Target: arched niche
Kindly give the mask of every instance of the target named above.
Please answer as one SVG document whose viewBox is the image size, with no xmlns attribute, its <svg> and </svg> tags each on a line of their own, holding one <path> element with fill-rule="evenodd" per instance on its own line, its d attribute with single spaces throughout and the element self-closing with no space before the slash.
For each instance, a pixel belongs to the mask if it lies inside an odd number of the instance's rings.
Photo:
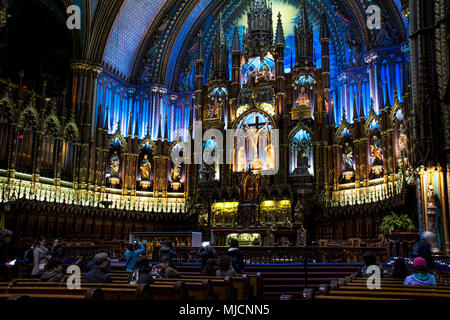
<svg viewBox="0 0 450 320">
<path fill-rule="evenodd" d="M 289 168 L 290 175 L 295 176 L 310 176 L 314 174 L 313 152 L 311 134 L 309 130 L 302 128 L 299 128 L 290 138 Z"/>
<path fill-rule="evenodd" d="M 354 150 L 353 137 L 351 132 L 348 127 L 343 127 L 338 136 L 339 145 L 340 153 L 339 166 L 340 172 L 339 183 L 350 183 L 355 181 L 355 171 Z"/>
<path fill-rule="evenodd" d="M 233 162 L 234 166 L 232 171 L 239 172 L 244 172 L 250 170 L 256 172 L 260 172 L 274 170 L 276 165 L 277 150 L 273 140 L 273 129 L 272 122 L 269 116 L 264 113 L 254 111 L 242 115 L 240 119 L 237 123 L 236 130 L 234 135 Z"/>
<path fill-rule="evenodd" d="M 111 139 L 111 141 L 108 153 L 107 162 L 107 173 L 106 171 L 107 185 L 109 187 L 116 188 L 120 189 L 122 185 L 122 155 L 125 149 L 120 138 L 116 136 Z"/>
<path fill-rule="evenodd" d="M 370 175 L 369 176 L 370 179 L 376 179 L 382 177 L 383 173 L 383 155 L 382 140 L 380 128 L 378 120 L 374 119 L 369 123 L 368 132 L 369 154 Z"/>
<path fill-rule="evenodd" d="M 400 170 L 404 169 L 408 164 L 408 138 L 407 125 L 405 121 L 405 116 L 403 110 L 399 106 L 393 110 L 393 114 L 392 118 L 394 130 L 394 148 L 395 156 L 397 163 L 397 169 Z"/>
<path fill-rule="evenodd" d="M 171 160 L 169 160 L 169 164 L 168 179 L 169 182 L 168 187 L 168 192 L 184 192 L 184 187 L 186 179 L 186 167 L 184 163 L 179 164 L 175 163 Z M 170 150 L 169 154 L 176 153 L 182 158 L 184 154 L 183 146 L 182 142 L 175 142 L 172 146 L 171 150 Z"/>
<path fill-rule="evenodd" d="M 220 180 L 220 168 L 218 158 L 218 153 L 223 151 L 219 147 L 214 137 L 203 143 L 203 160 L 200 169 L 200 178 L 201 182 L 216 181 Z"/>
<path fill-rule="evenodd" d="M 137 181 L 136 189 L 140 191 L 151 191 L 153 186 L 153 175 L 154 171 L 153 152 L 153 145 L 148 141 L 144 141 L 141 145 L 139 149 Z"/>
</svg>

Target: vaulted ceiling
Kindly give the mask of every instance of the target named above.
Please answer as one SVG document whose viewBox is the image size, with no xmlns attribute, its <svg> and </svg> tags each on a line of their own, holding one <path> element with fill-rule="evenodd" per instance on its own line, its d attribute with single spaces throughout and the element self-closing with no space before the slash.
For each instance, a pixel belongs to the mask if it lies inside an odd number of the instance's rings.
<svg viewBox="0 0 450 320">
<path fill-rule="evenodd" d="M 75 53 L 74 58 L 85 60 L 101 64 L 108 70 L 127 82 L 136 83 L 143 68 L 145 57 L 154 59 L 153 82 L 170 85 L 177 76 L 184 55 L 201 29 L 210 38 L 217 25 L 217 15 L 222 12 L 225 24 L 231 24 L 251 0 L 85 0 L 39 0 L 63 20 L 66 15 L 63 8 L 74 3 L 82 8 L 82 30 L 73 32 Z M 359 32 L 366 53 L 374 48 L 374 33 L 366 27 L 367 19 L 366 8 L 373 4 L 378 4 L 385 13 L 383 19 L 389 20 L 398 35 L 400 43 L 406 41 L 407 31 L 404 20 L 401 15 L 400 0 L 306 0 L 308 8 L 314 18 L 324 9 L 328 19 L 337 56 L 337 64 L 341 58 L 345 60 L 346 43 L 345 34 L 346 27 L 345 18 L 350 19 L 352 24 Z M 301 0 L 272 0 L 274 1 L 290 3 L 296 6 Z"/>
</svg>

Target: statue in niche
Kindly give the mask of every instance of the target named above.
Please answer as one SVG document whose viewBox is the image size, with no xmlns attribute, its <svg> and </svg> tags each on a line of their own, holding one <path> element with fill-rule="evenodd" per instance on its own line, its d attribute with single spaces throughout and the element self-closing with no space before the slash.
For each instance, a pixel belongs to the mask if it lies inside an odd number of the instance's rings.
<svg viewBox="0 0 450 320">
<path fill-rule="evenodd" d="M 145 154 L 143 159 L 141 162 L 141 167 L 140 165 L 141 173 L 141 179 L 144 180 L 150 180 L 151 167 L 151 163 L 149 159 L 147 154 Z"/>
<path fill-rule="evenodd" d="M 353 171 L 353 149 L 351 145 L 347 140 L 344 144 L 343 148 L 343 152 L 342 156 L 344 165 L 346 171 Z"/>
<path fill-rule="evenodd" d="M 206 181 L 204 182 L 210 181 L 214 181 L 215 179 L 216 173 L 215 164 L 209 164 L 203 163 L 203 167 L 201 170 L 202 177 L 202 181 Z"/>
<path fill-rule="evenodd" d="M 246 166 L 246 161 L 247 163 L 245 148 L 246 147 L 242 146 L 239 148 L 238 157 L 238 171 L 244 171 Z"/>
<path fill-rule="evenodd" d="M 309 170 L 310 164 L 309 166 L 309 161 L 310 147 L 307 140 L 303 138 L 301 142 L 297 144 L 297 152 L 296 167 L 294 170 L 293 174 L 295 175 L 299 175 L 306 176 L 310 175 Z"/>
<path fill-rule="evenodd" d="M 339 18 L 340 22 L 346 25 L 350 24 L 352 22 L 352 18 L 347 14 L 345 12 L 344 8 L 342 8 L 339 4 L 335 2 L 333 6 L 334 7 L 336 16 Z"/>
<path fill-rule="evenodd" d="M 111 156 L 110 161 L 110 177 L 115 178 L 119 178 L 120 164 L 120 159 L 117 153 L 117 151 L 114 151 L 114 154 Z"/>
<path fill-rule="evenodd" d="M 373 137 L 373 141 L 370 147 L 371 148 L 371 152 L 372 164 L 375 165 L 381 165 L 384 163 L 383 162 L 382 139 L 378 131 L 375 131 Z"/>
<path fill-rule="evenodd" d="M 142 74 L 142 79 L 145 83 L 149 83 L 149 82 L 151 78 L 151 65 L 152 61 L 151 57 L 147 57 L 143 59 L 144 69 L 144 70 Z"/>
<path fill-rule="evenodd" d="M 215 118 L 219 117 L 220 111 L 221 109 L 222 111 L 223 103 L 223 99 L 222 99 L 216 95 L 214 95 L 214 97 L 211 102 L 208 106 L 208 118 Z"/>
<path fill-rule="evenodd" d="M 256 84 L 257 78 L 257 71 L 258 70 L 254 69 L 248 74 L 248 83 L 250 86 L 254 86 Z"/>
<path fill-rule="evenodd" d="M 305 139 L 303 139 L 301 143 L 298 145 L 297 160 L 297 168 L 305 167 L 305 166 L 309 168 L 308 146 L 308 145 Z"/>
<path fill-rule="evenodd" d="M 396 40 L 396 30 L 394 29 L 389 21 L 389 16 L 386 16 L 388 17 L 382 15 L 381 19 L 380 28 L 377 32 L 375 42 L 376 40 L 376 45 L 379 47 L 383 47 L 390 46 L 394 44 Z"/>
<path fill-rule="evenodd" d="M 264 63 L 262 69 L 262 70 L 257 73 L 256 78 L 256 82 L 258 83 L 262 80 L 266 82 L 270 81 L 272 77 L 272 73 L 267 67 Z"/>
<path fill-rule="evenodd" d="M 304 218 L 305 220 L 304 213 L 304 207 L 299 199 L 294 209 L 295 214 L 294 215 L 294 220 L 295 224 L 304 225 Z"/>
<path fill-rule="evenodd" d="M 427 208 L 434 209 L 436 209 L 437 206 L 436 205 L 435 194 L 434 189 L 432 184 L 429 184 L 427 188 Z"/>
<path fill-rule="evenodd" d="M 404 127 L 403 123 L 401 123 L 399 129 L 399 133 L 398 144 L 400 152 L 400 156 L 402 160 L 403 159 L 407 158 L 407 152 L 408 154 L 407 147 L 407 140 L 406 131 Z"/>
<path fill-rule="evenodd" d="M 272 143 L 269 143 L 266 147 L 266 165 L 267 169 L 274 169 L 275 167 L 275 156 L 274 149 Z"/>
<path fill-rule="evenodd" d="M 361 66 L 363 62 L 362 55 L 362 42 L 360 37 L 358 31 L 357 31 L 353 29 L 349 29 L 346 33 L 346 39 L 347 47 L 350 53 L 349 62 L 349 67 L 356 67 Z"/>
<path fill-rule="evenodd" d="M 174 164 L 174 166 L 171 171 L 171 178 L 173 182 L 180 182 L 181 178 L 181 172 L 180 174 L 181 165 L 177 164 Z"/>
</svg>

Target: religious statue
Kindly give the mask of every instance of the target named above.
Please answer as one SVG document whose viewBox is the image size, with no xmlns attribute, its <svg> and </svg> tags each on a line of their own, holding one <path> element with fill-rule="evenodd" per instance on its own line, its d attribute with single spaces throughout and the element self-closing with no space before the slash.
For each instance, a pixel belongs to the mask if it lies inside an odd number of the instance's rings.
<svg viewBox="0 0 450 320">
<path fill-rule="evenodd" d="M 345 166 L 345 170 L 349 171 L 353 171 L 353 149 L 349 142 L 348 141 L 344 144 L 343 148 L 343 152 L 342 156 L 344 165 Z"/>
<path fill-rule="evenodd" d="M 304 207 L 299 199 L 294 209 L 294 220 L 295 224 L 304 225 Z"/>
<path fill-rule="evenodd" d="M 262 80 L 266 82 L 267 82 L 271 79 L 272 75 L 271 71 L 269 70 L 265 64 L 263 64 L 262 70 L 257 73 L 256 78 L 256 82 L 258 83 Z"/>
<path fill-rule="evenodd" d="M 248 74 L 248 83 L 252 86 L 256 84 L 257 78 L 257 71 L 258 70 L 254 69 Z"/>
<path fill-rule="evenodd" d="M 295 175 L 299 175 L 306 176 L 310 175 L 309 170 L 310 165 L 309 164 L 309 151 L 310 153 L 309 145 L 306 139 L 302 139 L 302 141 L 301 142 L 297 144 L 297 152 L 296 167 L 294 170 L 293 174 Z"/>
<path fill-rule="evenodd" d="M 251 129 L 247 124 L 245 127 L 246 131 L 253 153 L 253 161 L 251 167 L 255 170 L 260 170 L 263 166 L 262 160 L 260 159 L 258 151 L 258 144 L 261 132 L 267 129 L 268 124 L 266 123 L 263 128 L 257 129 L 253 127 Z M 267 135 L 266 138 L 270 138 Z"/>
<path fill-rule="evenodd" d="M 141 173 L 141 179 L 144 180 L 150 180 L 151 167 L 151 163 L 149 159 L 147 154 L 145 154 L 143 159 L 141 162 L 141 167 L 140 165 Z"/>
<path fill-rule="evenodd" d="M 392 45 L 395 42 L 393 38 L 397 37 L 396 36 L 395 32 L 397 32 L 392 27 L 389 21 L 386 17 L 382 16 L 381 20 L 380 27 L 378 30 L 376 37 L 376 45 L 379 47 L 383 47 Z"/>
<path fill-rule="evenodd" d="M 117 178 L 119 178 L 120 164 L 120 159 L 117 153 L 117 151 L 114 151 L 114 154 L 111 156 L 110 161 L 110 177 Z"/>
<path fill-rule="evenodd" d="M 375 165 L 382 165 L 383 161 L 382 141 L 381 137 L 380 137 L 379 133 L 375 132 L 373 138 L 373 142 L 370 147 L 371 148 L 371 152 L 372 164 Z"/>
<path fill-rule="evenodd" d="M 346 41 L 348 50 L 350 51 L 349 64 L 350 67 L 356 67 L 361 66 L 363 62 L 362 59 L 362 42 L 357 31 L 352 29 L 349 29 L 346 33 Z"/>
<path fill-rule="evenodd" d="M 171 171 L 171 178 L 173 182 L 180 182 L 181 176 L 180 171 L 181 165 L 177 164 L 175 164 Z"/>
<path fill-rule="evenodd" d="M 216 173 L 215 164 L 208 164 L 204 163 L 203 166 L 203 168 L 201 170 L 202 177 L 202 181 L 214 181 L 215 179 Z"/>
<path fill-rule="evenodd" d="M 407 157 L 407 138 L 405 130 L 403 124 L 400 124 L 399 132 L 400 132 L 398 140 L 398 145 L 399 147 L 401 160 Z"/>
<path fill-rule="evenodd" d="M 427 208 L 435 209 L 436 207 L 436 203 L 434 189 L 432 184 L 429 184 L 427 190 Z"/>
<path fill-rule="evenodd" d="M 334 7 L 336 16 L 339 18 L 340 22 L 346 25 L 350 24 L 352 21 L 352 19 L 339 4 L 336 3 L 332 6 Z"/>
<path fill-rule="evenodd" d="M 246 160 L 247 162 L 245 148 L 246 147 L 242 146 L 239 148 L 238 157 L 238 164 L 237 162 L 238 167 L 238 171 L 244 171 L 246 166 Z"/>
<path fill-rule="evenodd" d="M 274 149 L 272 143 L 269 143 L 266 147 L 266 165 L 267 169 L 274 169 L 275 167 L 275 156 Z"/>
</svg>

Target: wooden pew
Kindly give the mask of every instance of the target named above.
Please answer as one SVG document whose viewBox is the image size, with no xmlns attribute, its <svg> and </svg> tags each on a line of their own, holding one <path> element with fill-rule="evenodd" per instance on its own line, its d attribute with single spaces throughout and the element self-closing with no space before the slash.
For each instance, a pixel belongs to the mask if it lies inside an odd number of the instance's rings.
<svg viewBox="0 0 450 320">
<path fill-rule="evenodd" d="M 80 299 L 82 295 L 86 300 L 136 300 L 140 299 L 159 300 L 182 300 L 187 299 L 186 289 L 183 281 L 178 281 L 173 283 L 163 284 L 141 285 L 103 284 L 95 283 L 91 284 L 83 283 L 80 289 L 68 289 L 65 285 L 58 282 L 26 282 L 16 281 L 16 283 L 5 286 L 0 286 L 0 294 L 4 297 L 14 295 L 27 295 L 33 298 L 52 298 L 63 297 L 60 299 L 70 299 L 73 295 L 75 299 Z"/>
<path fill-rule="evenodd" d="M 367 288 L 367 279 L 363 278 L 353 279 L 347 278 L 345 279 L 341 279 L 327 287 L 327 285 L 322 285 L 320 292 L 322 295 L 315 296 L 314 299 L 335 300 L 450 300 L 450 287 L 442 286 L 405 286 L 402 279 L 382 278 L 381 281 L 381 288 L 371 290 Z"/>
</svg>

